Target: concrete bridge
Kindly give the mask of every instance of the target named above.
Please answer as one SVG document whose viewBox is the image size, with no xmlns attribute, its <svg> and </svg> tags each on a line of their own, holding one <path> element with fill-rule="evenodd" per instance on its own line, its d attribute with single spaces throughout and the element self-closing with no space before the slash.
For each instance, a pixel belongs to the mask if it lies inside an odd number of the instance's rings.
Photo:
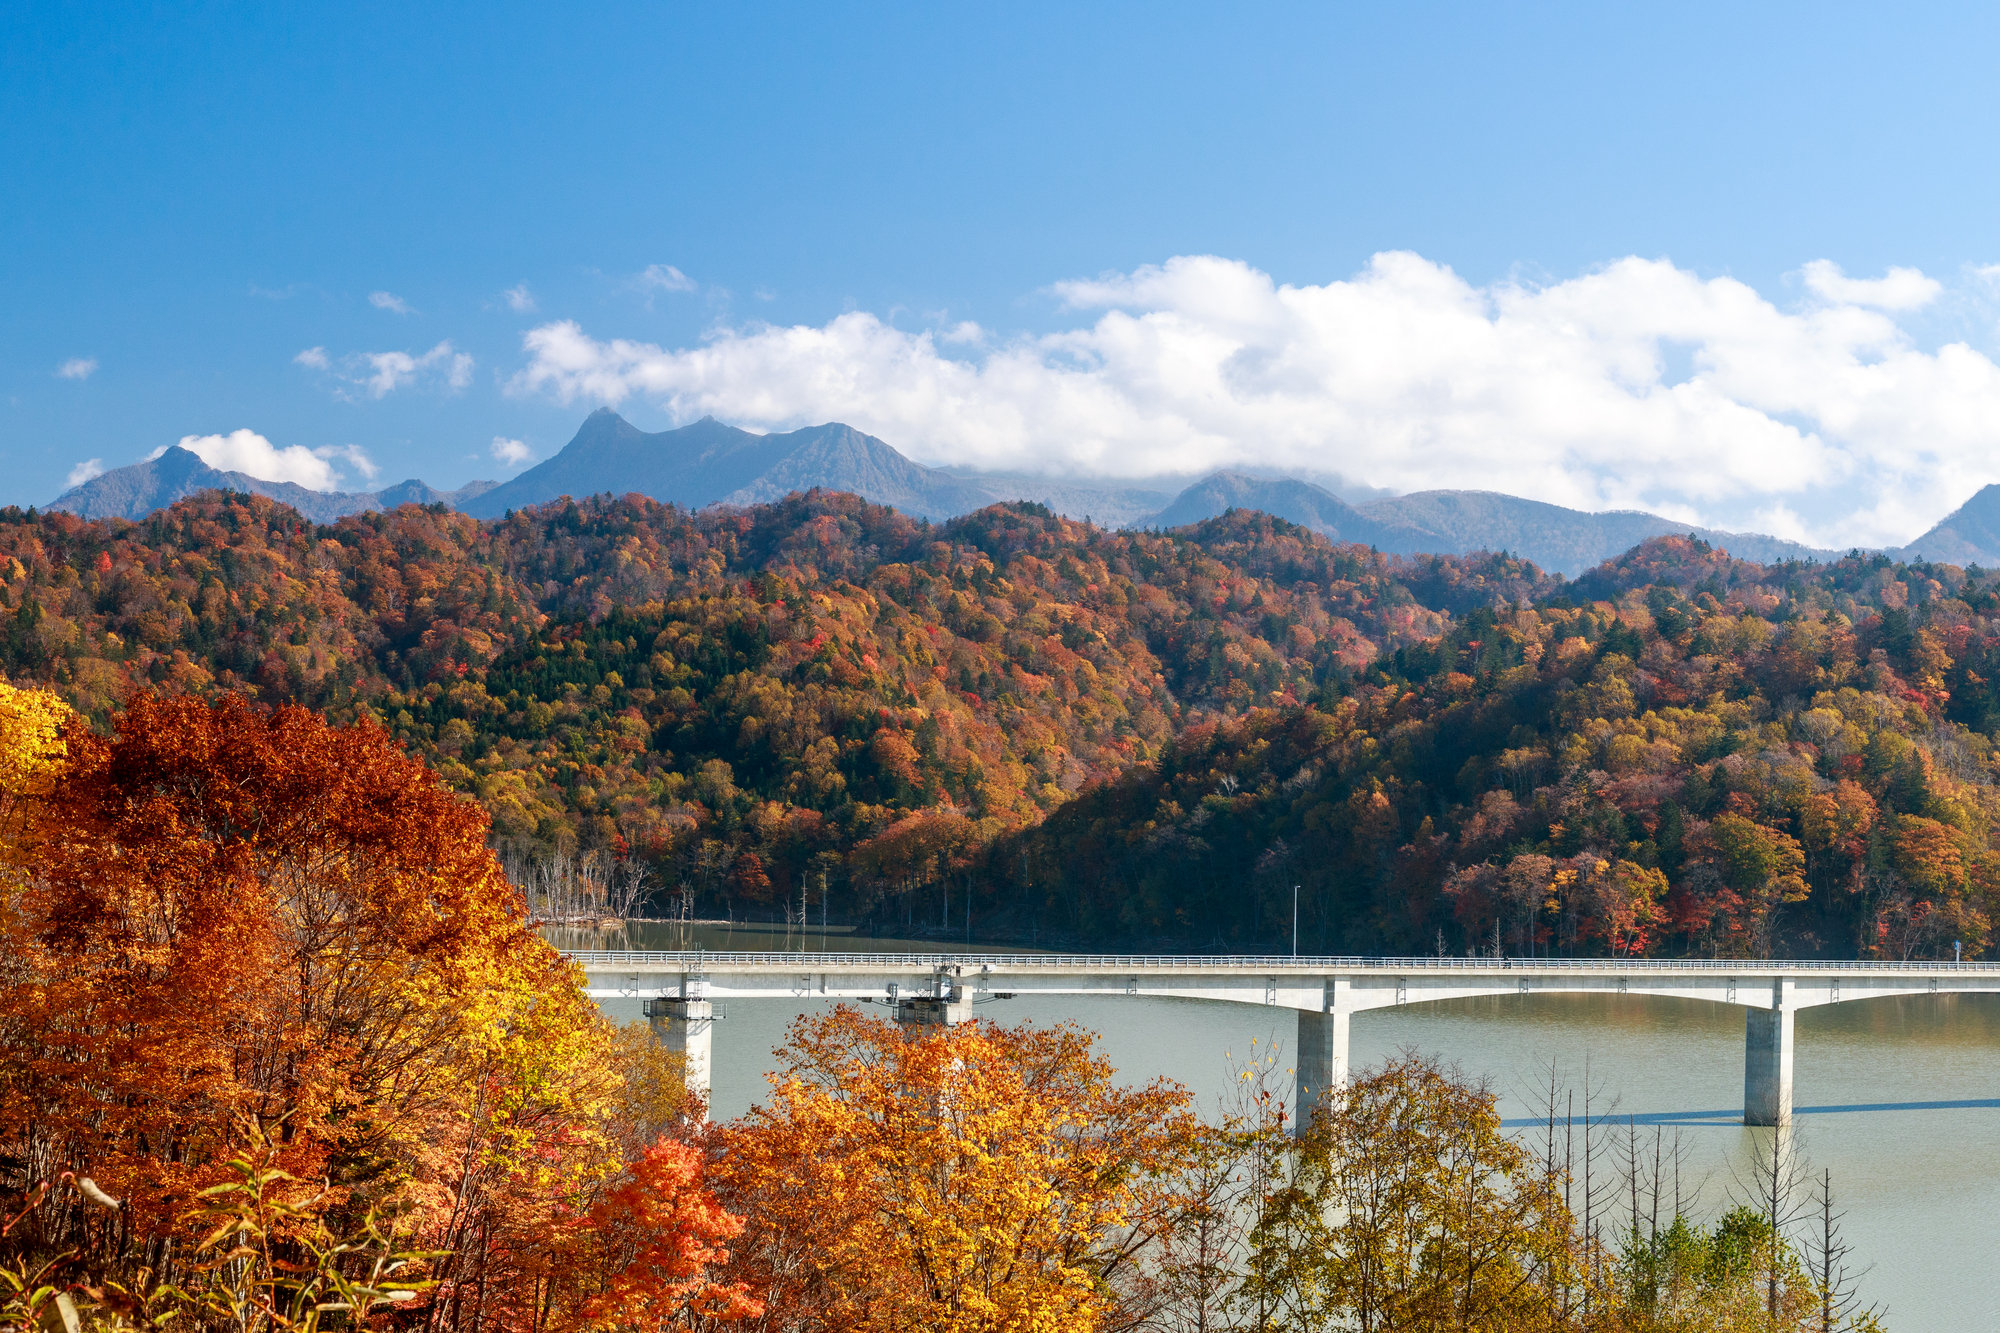
<svg viewBox="0 0 2000 1333">
<path fill-rule="evenodd" d="M 2000 964 L 1687 960 L 1613 960 L 990 954 L 763 953 L 578 951 L 567 955 L 583 967 L 592 998 L 640 997 L 664 1042 L 686 1055 L 689 1087 L 709 1092 L 715 1000 L 876 1001 L 893 1005 L 899 1022 L 913 1026 L 964 1022 L 979 1002 L 1023 996 L 1135 996 L 1198 999 L 1297 1011 L 1296 1104 L 1308 1110 L 1347 1078 L 1351 1015 L 1373 1009 L 1468 997 L 1546 994 L 1627 994 L 1691 999 L 1738 1006 L 1746 1011 L 1744 1123 L 1784 1125 L 1792 1112 L 1794 1017 L 1804 1007 L 1907 995 L 2000 992 Z"/>
</svg>

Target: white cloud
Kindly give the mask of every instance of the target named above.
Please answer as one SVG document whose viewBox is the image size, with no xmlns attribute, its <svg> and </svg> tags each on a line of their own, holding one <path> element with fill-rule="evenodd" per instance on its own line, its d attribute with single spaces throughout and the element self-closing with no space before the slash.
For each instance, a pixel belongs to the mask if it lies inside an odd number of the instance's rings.
<svg viewBox="0 0 2000 1333">
<path fill-rule="evenodd" d="M 1872 307 L 1890 311 L 1905 311 L 1918 309 L 1932 302 L 1943 290 L 1942 284 L 1913 268 L 1894 267 L 1879 279 L 1857 279 L 1846 277 L 1838 265 L 1826 260 L 1815 260 L 1802 269 L 1807 289 L 1829 303 Z"/>
<path fill-rule="evenodd" d="M 401 297 L 387 291 L 375 291 L 369 295 L 369 303 L 376 308 L 400 315 L 412 315 L 415 311 Z"/>
<path fill-rule="evenodd" d="M 457 351 L 448 339 L 419 354 L 399 350 L 350 354 L 337 360 L 330 358 L 322 347 L 309 348 L 294 357 L 294 363 L 329 372 L 349 388 L 337 390 L 336 395 L 350 400 L 359 396 L 380 399 L 397 390 L 423 382 L 438 384 L 456 393 L 470 386 L 475 361 L 471 355 Z"/>
<path fill-rule="evenodd" d="M 77 357 L 64 360 L 54 373 L 61 378 L 79 381 L 86 380 L 99 369 L 99 362 L 94 358 Z"/>
<path fill-rule="evenodd" d="M 1797 513 L 1782 501 L 1778 501 L 1756 511 L 1752 516 L 1751 527 L 1756 531 L 1781 538 L 1811 545 L 1815 544 L 1813 533 Z"/>
<path fill-rule="evenodd" d="M 374 480 L 381 470 L 360 446 L 351 445 L 323 446 L 312 451 L 316 457 L 326 460 L 343 460 L 353 466 L 365 480 Z"/>
<path fill-rule="evenodd" d="M 635 285 L 642 290 L 675 293 L 691 292 L 697 289 L 697 284 L 676 267 L 671 265 L 654 264 L 647 267 L 634 281 Z"/>
<path fill-rule="evenodd" d="M 180 438 L 178 446 L 194 453 L 211 467 L 224 471 L 237 471 L 267 481 L 294 483 L 312 490 L 327 491 L 339 489 L 339 474 L 329 461 L 329 455 L 347 456 L 346 447 L 321 452 L 297 445 L 280 448 L 258 433 L 245 428 L 225 434 L 191 435 Z M 166 451 L 163 445 L 147 456 L 155 459 Z"/>
<path fill-rule="evenodd" d="M 73 488 L 103 474 L 106 470 L 100 458 L 91 458 L 75 465 L 68 473 L 66 479 L 66 488 Z"/>
<path fill-rule="evenodd" d="M 495 436 L 490 447 L 491 456 L 503 465 L 510 467 L 519 466 L 533 459 L 533 451 L 526 443 L 517 439 Z"/>
<path fill-rule="evenodd" d="M 469 385 L 474 361 L 470 355 L 456 352 L 448 340 L 440 342 L 423 354 L 416 356 L 400 351 L 361 354 L 360 360 L 367 366 L 367 375 L 356 381 L 371 397 L 379 399 L 400 388 L 413 384 L 421 377 L 433 373 L 444 380 L 452 391 L 461 390 Z"/>
<path fill-rule="evenodd" d="M 524 282 L 504 291 L 502 297 L 510 309 L 517 313 L 531 313 L 537 309 L 537 302 Z"/>
<path fill-rule="evenodd" d="M 1725 525 L 1764 513 L 1827 545 L 1906 541 L 2000 472 L 2000 365 L 1963 341 L 1926 348 L 1896 318 L 1934 299 L 1940 284 L 1911 269 L 1851 280 L 1829 263 L 1805 266 L 1810 300 L 1785 309 L 1734 278 L 1704 278 L 1665 261 L 1627 258 L 1561 282 L 1476 285 L 1413 253 L 1381 253 L 1350 280 L 1286 286 L 1242 262 L 1200 255 L 1053 288 L 1074 326 L 1044 335 L 974 338 L 964 325 L 904 332 L 869 312 L 848 312 L 820 326 L 723 328 L 692 348 L 592 337 L 573 321 L 548 322 L 523 335 L 527 360 L 510 390 L 611 405 L 637 395 L 684 421 L 706 414 L 774 430 L 834 418 L 879 435 L 922 462 L 1134 476 L 1245 464 L 1332 472 L 1401 491 L 1445 487 L 1496 489 L 1584 508 L 1645 507 Z"/>
</svg>

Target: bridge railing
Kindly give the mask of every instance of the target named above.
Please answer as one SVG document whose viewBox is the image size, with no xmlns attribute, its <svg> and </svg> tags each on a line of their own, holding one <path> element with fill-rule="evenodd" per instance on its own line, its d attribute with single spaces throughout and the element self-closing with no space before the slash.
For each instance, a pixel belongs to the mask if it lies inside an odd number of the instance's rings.
<svg viewBox="0 0 2000 1333">
<path fill-rule="evenodd" d="M 1565 970 L 1774 974 L 1842 972 L 2000 972 L 2000 962 L 1837 960 L 1506 958 L 1206 955 L 980 954 L 742 951 L 639 951 L 567 950 L 564 955 L 588 969 L 627 967 L 682 967 L 692 970 L 714 967 L 778 967 L 833 971 L 863 969 L 926 970 L 979 967 L 1031 970 L 1103 972 L 1137 968 L 1200 971 L 1346 972 L 1351 971 L 1561 971 Z"/>
</svg>

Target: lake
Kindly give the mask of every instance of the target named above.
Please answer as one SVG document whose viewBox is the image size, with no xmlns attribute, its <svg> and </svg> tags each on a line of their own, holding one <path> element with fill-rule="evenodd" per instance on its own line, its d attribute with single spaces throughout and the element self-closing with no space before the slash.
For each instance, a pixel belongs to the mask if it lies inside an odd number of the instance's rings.
<svg viewBox="0 0 2000 1333">
<path fill-rule="evenodd" d="M 1796 1020 L 1796 1142 L 1813 1167 L 1829 1167 L 1857 1263 L 1874 1267 L 1860 1282 L 1866 1299 L 1884 1304 L 1896 1330 L 2000 1330 L 2000 1271 L 1996 1271 L 1992 1228 L 2000 1213 L 2000 997 L 1921 997 L 1846 1003 L 1802 1010 Z M 1704 1180 L 1700 1212 L 1720 1211 L 1760 1132 L 1741 1126 L 1744 1014 L 1734 1007 L 1633 996 L 1508 996 L 1363 1012 L 1352 1019 L 1352 1059 L 1359 1069 L 1407 1049 L 1434 1054 L 1493 1085 L 1504 1117 L 1522 1127 L 1537 1116 L 1533 1089 L 1554 1059 L 1578 1088 L 1587 1074 L 1601 1107 L 1680 1136 L 1688 1160 L 1687 1181 Z M 1231 1084 L 1231 1067 L 1275 1040 L 1285 1061 L 1295 1032 L 1293 1015 L 1256 1006 L 1108 996 L 994 1002 L 978 1015 L 1002 1023 L 1073 1021 L 1103 1033 L 1103 1048 L 1128 1080 L 1173 1077 L 1215 1106 Z M 713 1111 L 720 1119 L 739 1115 L 765 1094 L 770 1055 L 803 1004 L 730 1000 L 715 1032 Z M 570 936 L 561 942 L 582 947 L 679 948 L 679 939 L 710 949 L 937 950 L 938 945 L 829 934 L 701 927 L 674 940 L 657 927 L 637 927 L 625 938 Z M 620 1021 L 640 1019 L 639 1001 L 609 1000 L 603 1006 Z"/>
</svg>

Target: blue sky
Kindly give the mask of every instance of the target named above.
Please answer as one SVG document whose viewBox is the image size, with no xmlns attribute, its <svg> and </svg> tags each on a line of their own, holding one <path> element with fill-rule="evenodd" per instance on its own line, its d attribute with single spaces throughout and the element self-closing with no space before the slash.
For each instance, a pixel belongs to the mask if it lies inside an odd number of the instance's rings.
<svg viewBox="0 0 2000 1333">
<path fill-rule="evenodd" d="M 0 16 L 0 502 L 46 502 L 80 463 L 120 466 L 181 438 L 249 431 L 327 485 L 504 475 L 557 449 L 602 400 L 651 428 L 709 411 L 757 428 L 849 417 L 925 461 L 1133 472 L 1242 462 L 1342 472 L 1394 488 L 1475 483 L 1588 505 L 1631 503 L 1837 542 L 1907 537 L 2000 471 L 1996 347 L 1996 13 L 1988 7 L 1782 6 L 1035 6 L 64 6 L 23 3 Z"/>
</svg>

